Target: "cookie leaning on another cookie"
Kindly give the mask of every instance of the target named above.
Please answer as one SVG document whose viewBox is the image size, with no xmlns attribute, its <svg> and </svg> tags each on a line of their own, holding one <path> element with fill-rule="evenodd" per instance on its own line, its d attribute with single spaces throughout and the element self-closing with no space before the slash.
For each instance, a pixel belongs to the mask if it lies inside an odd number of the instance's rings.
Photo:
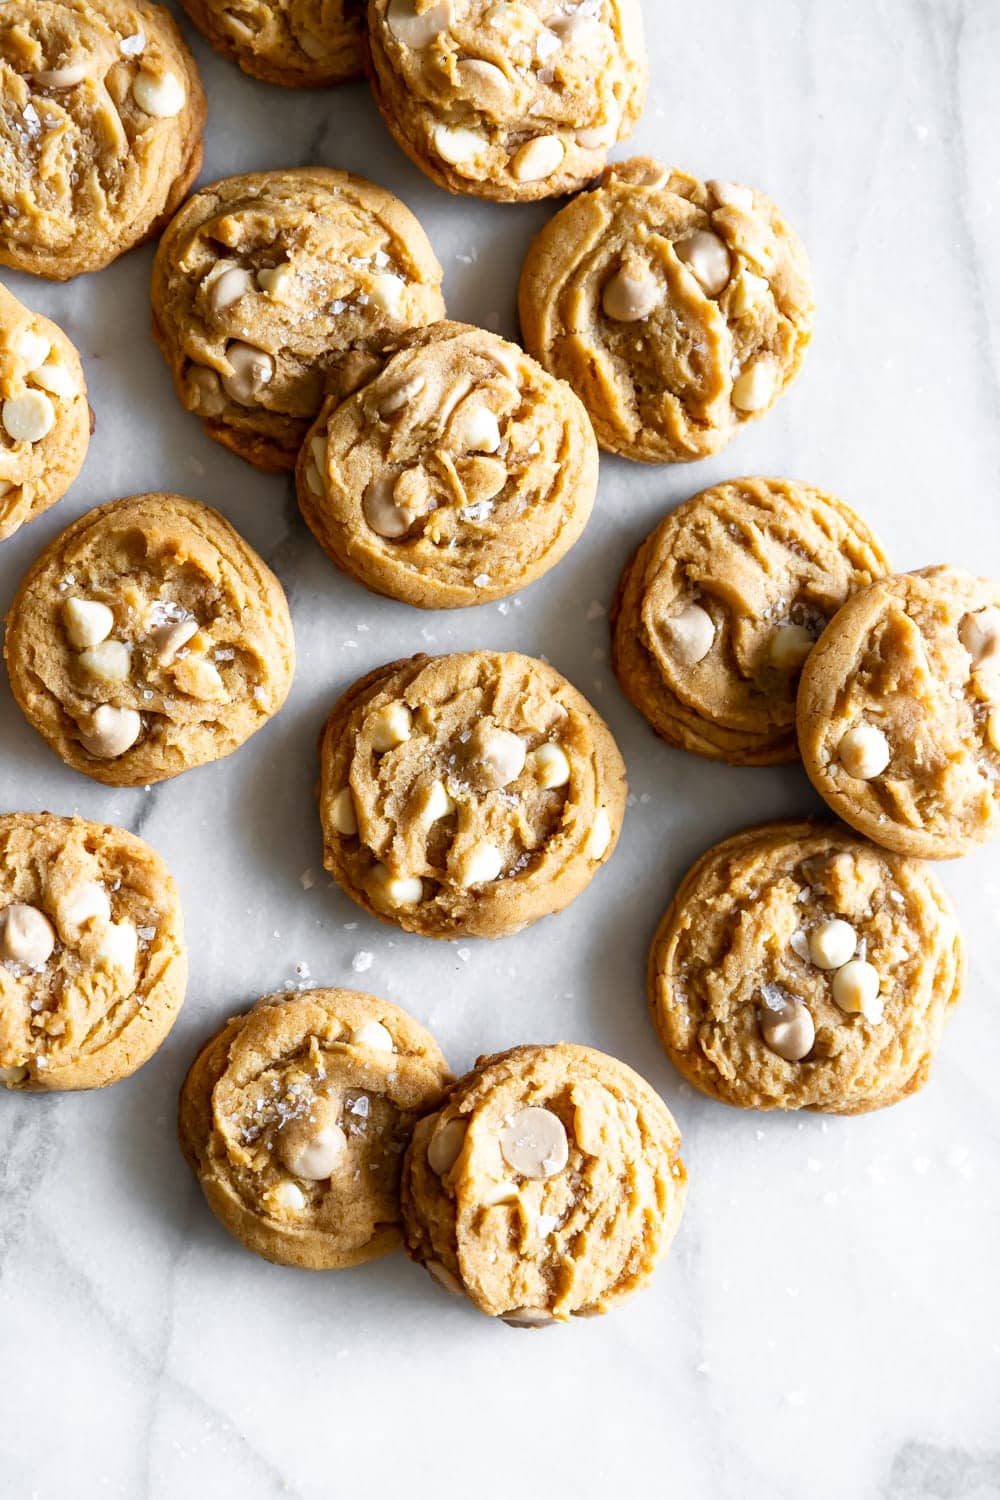
<svg viewBox="0 0 1000 1500">
<path fill-rule="evenodd" d="M 196 66 L 169 11 L 146 0 L 8 0 L 0 6 L 0 203 L 17 211 L 0 215 L 0 264 L 59 280 L 104 267 L 126 251 L 154 235 L 177 206 L 200 170 L 206 103 Z"/>
<path fill-rule="evenodd" d="M 130 1075 L 154 1053 L 172 1026 L 183 1000 L 188 969 L 177 889 L 162 860 L 146 843 L 120 828 L 48 814 L 0 813 L 0 1085 L 16 1090 L 43 1091 L 99 1088 Z"/>
<path fill-rule="evenodd" d="M 644 157 L 608 167 L 596 188 L 569 202 L 536 236 L 525 259 L 519 287 L 520 318 L 526 348 L 546 369 L 570 383 L 588 408 L 601 446 L 627 458 L 652 463 L 684 462 L 709 456 L 725 447 L 744 424 L 766 413 L 797 373 L 811 335 L 813 292 L 805 249 L 776 206 L 766 195 L 740 184 L 718 181 L 706 183 Z"/>
<path fill-rule="evenodd" d="M 270 83 L 298 88 L 342 83 L 362 74 L 364 65 L 364 0 L 271 0 L 264 6 L 253 0 L 181 0 L 182 8 L 215 50 L 235 61 L 246 74 Z"/>
<path fill-rule="evenodd" d="M 475 1068 L 455 1085 L 442 1109 L 418 1123 L 404 1161 L 402 1200 L 408 1253 L 446 1289 L 467 1297 L 480 1311 L 516 1326 L 537 1327 L 605 1313 L 647 1282 L 680 1226 L 687 1186 L 677 1125 L 654 1090 L 626 1065 L 591 1048 L 565 1044 L 520 1047 L 478 1060 Z"/>
<path fill-rule="evenodd" d="M 209 436 L 259 468 L 281 471 L 293 468 L 305 434 L 328 394 L 354 390 L 377 365 L 372 355 L 401 333 L 444 317 L 441 268 L 418 221 L 394 195 L 344 171 L 313 167 L 233 176 L 198 191 L 179 211 L 163 235 L 153 266 L 151 290 L 154 335 L 166 359 L 181 403 L 200 417 Z"/>
<path fill-rule="evenodd" d="M 653 938 L 648 969 L 649 998 L 655 1025 L 670 1060 L 693 1086 L 724 1103 L 758 1109 L 809 1109 L 839 1114 L 860 1113 L 894 1104 L 926 1083 L 945 1022 L 962 991 L 965 953 L 950 903 L 928 866 L 890 853 L 838 826 L 805 821 L 769 824 L 734 835 L 707 851 L 685 875 Z"/>
<path fill-rule="evenodd" d="M 149 494 L 112 502 L 81 517 L 46 548 L 22 581 L 7 618 L 5 653 L 13 694 L 29 722 L 68 765 L 98 781 L 119 787 L 160 781 L 233 752 L 268 721 L 284 703 L 294 672 L 294 642 L 287 604 L 279 581 L 224 518 L 204 505 L 175 495 Z"/>
<path fill-rule="evenodd" d="M 796 759 L 795 692 L 800 670 L 822 629 L 847 596 L 889 570 L 881 547 L 865 523 L 841 501 L 808 485 L 787 480 L 750 478 L 726 482 L 700 493 L 671 512 L 637 550 L 622 573 L 611 614 L 613 667 L 624 692 L 666 742 L 709 758 L 740 765 L 776 764 Z"/>
<path fill-rule="evenodd" d="M 54 322 L 30 311 L 0 285 L 0 542 L 62 498 L 80 471 L 90 442 L 91 416 L 79 354 L 63 331 Z"/>
<path fill-rule="evenodd" d="M 400 1008 L 371 996 L 337 989 L 315 989 L 299 995 L 265 996 L 250 1012 L 233 1018 L 199 1051 L 180 1093 L 179 1138 L 183 1154 L 197 1177 L 209 1206 L 229 1231 L 253 1252 L 282 1264 L 314 1270 L 348 1267 L 384 1255 L 401 1243 L 399 1189 L 403 1152 L 417 1118 L 439 1105 L 451 1076 L 434 1038 Z"/>
<path fill-rule="evenodd" d="M 625 768 L 609 729 L 585 698 L 549 664 L 515 653 L 479 651 L 434 658 L 420 656 L 386 665 L 356 682 L 333 708 L 321 735 L 319 801 L 326 869 L 353 900 L 383 920 L 430 937 L 503 937 L 563 908 L 582 892 L 614 849 L 626 807 Z"/>
<path fill-rule="evenodd" d="M 301 451 L 296 479 L 300 508 L 313 533 L 335 564 L 375 591 L 424 608 L 460 607 L 502 598 L 532 582 L 559 561 L 579 537 L 589 517 L 597 489 L 598 453 L 588 415 L 568 385 L 552 378 L 517 347 L 494 334 L 462 324 L 442 321 L 408 336 L 391 349 L 364 385 L 342 402 L 328 400 Z"/>
</svg>

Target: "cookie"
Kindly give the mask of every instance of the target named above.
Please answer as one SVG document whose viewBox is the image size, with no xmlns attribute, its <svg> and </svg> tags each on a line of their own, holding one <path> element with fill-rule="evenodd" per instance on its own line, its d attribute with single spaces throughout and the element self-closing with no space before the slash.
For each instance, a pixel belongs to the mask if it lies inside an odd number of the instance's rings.
<svg viewBox="0 0 1000 1500">
<path fill-rule="evenodd" d="M 363 73 L 364 49 L 364 0 L 271 0 L 265 5 L 256 0 L 180 0 L 185 13 L 214 49 L 236 62 L 245 73 L 262 81 L 296 88 L 338 84 Z"/>
<path fill-rule="evenodd" d="M 343 171 L 314 167 L 230 177 L 193 195 L 168 226 L 158 248 L 152 274 L 153 333 L 167 361 L 182 405 L 202 418 L 206 434 L 262 470 L 293 469 L 300 446 L 326 395 L 351 391 L 375 367 L 374 352 L 400 333 L 443 317 L 442 270 L 418 221 L 395 196 Z"/>
<path fill-rule="evenodd" d="M 624 1064 L 593 1049 L 564 1043 L 547 1046 L 522 1046 L 478 1061 L 474 1069 L 456 1084 L 442 1109 L 419 1122 L 405 1158 L 402 1195 L 407 1250 L 443 1287 L 469 1299 L 482 1312 L 517 1326 L 535 1327 L 605 1313 L 647 1282 L 680 1226 L 687 1185 L 676 1122 L 651 1086 Z"/>
<path fill-rule="evenodd" d="M 824 626 L 848 596 L 889 571 L 881 547 L 864 522 L 841 501 L 808 485 L 779 479 L 748 478 L 722 483 L 677 506 L 639 547 L 622 574 L 612 612 L 612 662 L 623 691 L 666 742 L 712 759 L 742 765 L 776 764 L 796 759 L 795 697 L 800 669 Z"/>
<path fill-rule="evenodd" d="M 272 1262 L 314 1270 L 348 1267 L 383 1255 L 401 1245 L 399 1190 L 403 1153 L 416 1119 L 438 1106 L 451 1076 L 434 1038 L 400 1008 L 368 995 L 337 989 L 317 989 L 292 996 L 268 995 L 248 1013 L 231 1018 L 198 1054 L 182 1087 L 179 1112 L 179 1143 L 213 1213 L 243 1245 Z"/>
<path fill-rule="evenodd" d="M 841 826 L 805 821 L 768 824 L 736 834 L 704 853 L 685 876 L 653 939 L 648 969 L 649 997 L 655 1026 L 669 1058 L 692 1085 L 726 1104 L 759 1109 L 808 1109 L 840 1114 L 859 1113 L 887 1106 L 920 1089 L 927 1080 L 944 1025 L 961 992 L 964 975 L 963 946 L 949 902 L 934 875 L 923 863 L 886 852 Z"/>
<path fill-rule="evenodd" d="M 813 292 L 805 249 L 770 198 L 744 185 L 717 181 L 705 183 L 644 157 L 609 167 L 596 188 L 572 201 L 544 226 L 529 248 L 520 279 L 519 306 L 525 347 L 549 372 L 568 381 L 584 400 L 603 448 L 628 458 L 649 463 L 688 462 L 723 450 L 743 425 L 768 411 L 798 371 L 812 330 Z"/>
<path fill-rule="evenodd" d="M 0 264 L 60 281 L 102 267 L 157 233 L 183 198 L 201 168 L 206 103 L 196 66 L 168 10 L 147 0 L 7 0 L 0 8 L 0 204 Z"/>
<path fill-rule="evenodd" d="M 639 0 L 560 0 L 557 5 L 525 0 L 499 5 L 492 0 L 430 0 L 369 0 L 371 83 L 377 104 L 398 146 L 432 179 L 450 192 L 520 202 L 561 195 L 583 188 L 603 167 L 610 147 L 630 133 L 642 109 L 648 82 Z"/>
<path fill-rule="evenodd" d="M 882 579 L 848 600 L 824 632 L 804 668 L 797 701 L 798 737 L 805 769 L 820 795 L 843 820 L 880 844 L 899 853 L 928 858 L 957 858 L 1000 832 L 1000 585 L 954 567 L 939 566 Z"/>
<path fill-rule="evenodd" d="M 228 755 L 260 729 L 285 701 L 294 671 L 294 644 L 287 604 L 279 581 L 221 515 L 192 500 L 169 494 L 146 494 L 105 504 L 75 522 L 43 551 L 22 582 L 7 619 L 5 652 L 13 695 L 28 720 L 66 764 L 100 782 L 117 786 L 146 785 Z"/>
<path fill-rule="evenodd" d="M 374 591 L 425 608 L 454 608 L 504 598 L 553 568 L 582 534 L 597 491 L 598 451 L 588 416 L 569 386 L 552 378 L 516 346 L 489 332 L 453 322 L 441 322 L 407 336 L 358 390 L 342 402 L 329 399 L 302 450 L 297 471 L 298 502 L 309 527 L 334 563 Z"/>
<path fill-rule="evenodd" d="M 321 733 L 319 801 L 326 869 L 353 900 L 380 919 L 430 937 L 502 937 L 562 908 L 580 894 L 615 848 L 625 810 L 625 768 L 609 729 L 584 697 L 550 665 L 523 655 L 483 650 L 434 658 L 421 655 L 378 668 L 354 684 L 334 707 Z"/>
<path fill-rule="evenodd" d="M 21 1091 L 79 1090 L 102 1087 L 130 1075 L 151 1057 L 169 1032 L 183 1001 L 188 968 L 177 889 L 163 861 L 147 844 L 123 829 L 44 813 L 0 813 L 0 1086 Z"/>
<path fill-rule="evenodd" d="M 30 311 L 0 285 L 0 542 L 62 498 L 79 473 L 89 445 L 91 418 L 79 355 L 63 331 L 54 322 Z"/>
</svg>

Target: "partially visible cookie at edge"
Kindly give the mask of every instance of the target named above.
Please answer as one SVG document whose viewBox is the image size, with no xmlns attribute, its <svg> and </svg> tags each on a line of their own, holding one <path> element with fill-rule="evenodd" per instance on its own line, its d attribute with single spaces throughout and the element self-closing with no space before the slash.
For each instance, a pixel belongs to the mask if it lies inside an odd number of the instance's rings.
<svg viewBox="0 0 1000 1500">
<path fill-rule="evenodd" d="M 247 75 L 285 87 L 302 88 L 338 84 L 360 76 L 364 70 L 364 0 L 271 0 L 265 7 L 252 0 L 181 0 L 183 10 L 215 50 L 232 59 Z"/>
</svg>

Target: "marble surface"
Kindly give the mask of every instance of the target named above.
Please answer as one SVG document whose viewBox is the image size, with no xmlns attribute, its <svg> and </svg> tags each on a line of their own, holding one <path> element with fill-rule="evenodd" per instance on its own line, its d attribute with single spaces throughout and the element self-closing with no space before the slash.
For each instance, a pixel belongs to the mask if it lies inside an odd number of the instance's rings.
<svg viewBox="0 0 1000 1500">
<path fill-rule="evenodd" d="M 924 1094 L 883 1114 L 848 1121 L 740 1114 L 696 1097 L 661 1058 L 644 1010 L 643 968 L 648 937 L 685 864 L 713 840 L 750 821 L 817 805 L 799 769 L 737 772 L 663 748 L 619 694 L 608 667 L 605 607 L 628 552 L 668 506 L 723 476 L 756 472 L 798 475 L 840 493 L 872 520 L 900 569 L 948 559 L 1000 575 L 1000 195 L 1000 10 L 992 0 L 699 0 L 646 0 L 654 86 L 634 144 L 700 174 L 753 181 L 777 197 L 810 247 L 818 290 L 818 330 L 801 379 L 777 409 L 713 462 L 653 471 L 604 459 L 599 504 L 586 536 L 556 572 L 508 604 L 437 616 L 376 599 L 333 573 L 299 520 L 290 488 L 214 448 L 179 408 L 148 330 L 149 248 L 63 288 L 6 276 L 14 292 L 64 324 L 85 358 L 98 427 L 84 473 L 65 501 L 1 548 L 0 606 L 44 542 L 98 501 L 147 488 L 177 489 L 219 506 L 280 573 L 291 599 L 299 644 L 299 674 L 284 713 L 235 757 L 150 791 L 106 790 L 62 768 L 26 726 L 0 683 L 0 807 L 78 812 L 140 831 L 167 859 L 181 884 L 193 961 L 187 1004 L 167 1044 L 135 1078 L 95 1096 L 0 1098 L 0 1493 L 12 1500 L 414 1496 L 663 1494 L 697 1500 L 983 1500 L 1000 1495 L 1000 1106 L 997 1101 L 1000 849 L 942 869 L 970 940 L 969 988 Z M 561 1037 L 593 1043 L 628 1060 L 658 1086 L 682 1123 L 692 1184 L 685 1225 L 654 1285 L 613 1316 L 530 1338 L 486 1322 L 444 1296 L 403 1257 L 325 1277 L 270 1267 L 242 1251 L 209 1215 L 173 1141 L 176 1090 L 196 1046 L 231 1010 L 306 975 L 305 982 L 363 985 L 407 1006 L 434 1029 L 458 1069 L 484 1049 Z M 484 645 L 546 653 L 607 715 L 629 763 L 633 800 L 614 862 L 566 914 L 502 944 L 435 945 L 396 933 L 361 916 L 323 875 L 313 798 L 315 730 L 332 699 L 361 671 L 401 653 Z M 389 142 L 364 87 L 299 95 L 252 83 L 193 39 L 212 104 L 204 176 L 317 161 L 365 172 L 400 194 L 421 217 L 442 259 L 451 314 L 513 333 L 516 267 L 545 210 L 457 202 L 422 179 Z"/>
</svg>

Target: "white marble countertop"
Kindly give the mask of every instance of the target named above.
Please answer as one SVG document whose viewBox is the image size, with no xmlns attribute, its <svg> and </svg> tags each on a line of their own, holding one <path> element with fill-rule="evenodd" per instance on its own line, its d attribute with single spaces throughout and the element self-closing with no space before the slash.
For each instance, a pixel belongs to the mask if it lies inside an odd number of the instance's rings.
<svg viewBox="0 0 1000 1500">
<path fill-rule="evenodd" d="M 731 771 L 664 748 L 625 702 L 609 670 L 603 618 L 621 563 L 666 507 L 711 482 L 743 472 L 795 475 L 840 493 L 872 521 L 900 569 L 948 559 L 1000 576 L 1000 134 L 1000 10 L 994 0 L 699 0 L 646 0 L 653 89 L 633 145 L 699 174 L 748 180 L 776 196 L 810 248 L 818 293 L 817 333 L 800 380 L 773 413 L 712 462 L 656 471 L 604 459 L 599 503 L 587 533 L 561 567 L 509 604 L 431 615 L 373 597 L 333 572 L 299 519 L 290 486 L 223 453 L 179 407 L 148 331 L 149 248 L 65 287 L 5 275 L 17 295 L 60 321 L 83 352 L 98 425 L 84 473 L 65 501 L 2 546 L 0 607 L 42 545 L 95 503 L 146 488 L 176 489 L 218 506 L 277 569 L 290 595 L 300 652 L 296 686 L 281 716 L 233 758 L 147 792 L 104 789 L 62 767 L 27 727 L 0 683 L 0 807 L 81 813 L 140 831 L 166 858 L 181 884 L 193 963 L 187 1004 L 167 1044 L 134 1079 L 95 1095 L 0 1098 L 0 1494 L 13 1500 L 413 1496 L 669 1495 L 689 1500 L 983 1500 L 1000 1495 L 1000 1105 L 997 1098 L 1000 848 L 942 868 L 970 943 L 969 987 L 925 1092 L 885 1113 L 849 1120 L 741 1114 L 695 1096 L 663 1060 L 646 1017 L 642 973 L 650 932 L 687 862 L 714 840 L 751 821 L 817 806 L 800 769 Z M 530 1338 L 485 1321 L 444 1296 L 401 1255 L 351 1272 L 315 1276 L 269 1266 L 243 1251 L 211 1217 L 174 1144 L 176 1090 L 196 1045 L 229 1013 L 294 978 L 302 963 L 316 983 L 359 984 L 405 1005 L 434 1029 L 457 1070 L 483 1051 L 527 1040 L 579 1039 L 626 1058 L 660 1089 L 680 1120 L 692 1182 L 685 1224 L 654 1285 L 612 1316 Z M 607 715 L 628 762 L 634 798 L 615 860 L 568 912 L 502 944 L 436 945 L 367 920 L 323 876 L 313 795 L 315 730 L 334 697 L 363 670 L 403 653 L 486 645 L 546 653 Z M 423 179 L 391 145 L 364 87 L 300 95 L 252 83 L 193 38 L 211 102 L 204 177 L 317 161 L 363 172 L 400 194 L 424 222 L 445 268 L 449 312 L 513 334 L 516 268 L 546 210 L 455 201 Z"/>
</svg>

